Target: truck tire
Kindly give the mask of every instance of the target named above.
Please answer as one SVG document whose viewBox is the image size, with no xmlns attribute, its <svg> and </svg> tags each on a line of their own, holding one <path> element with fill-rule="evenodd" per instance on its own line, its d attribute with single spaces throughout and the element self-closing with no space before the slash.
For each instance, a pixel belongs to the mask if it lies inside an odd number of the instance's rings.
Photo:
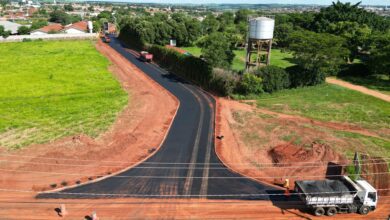
<svg viewBox="0 0 390 220">
<path fill-rule="evenodd" d="M 320 207 L 316 207 L 318 208 L 315 208 L 314 213 L 316 216 L 321 216 L 325 214 L 325 212 L 324 208 Z"/>
<path fill-rule="evenodd" d="M 329 216 L 333 216 L 337 214 L 337 209 L 335 207 L 331 207 L 327 209 L 326 214 Z"/>
<path fill-rule="evenodd" d="M 367 215 L 369 213 L 370 209 L 368 206 L 363 206 L 365 205 L 361 206 L 359 210 L 359 214 L 363 215 Z"/>
</svg>

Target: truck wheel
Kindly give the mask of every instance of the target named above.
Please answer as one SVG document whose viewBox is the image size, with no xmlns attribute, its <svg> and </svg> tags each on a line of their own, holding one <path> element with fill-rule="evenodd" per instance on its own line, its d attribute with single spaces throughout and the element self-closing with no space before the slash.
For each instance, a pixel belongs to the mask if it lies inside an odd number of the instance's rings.
<svg viewBox="0 0 390 220">
<path fill-rule="evenodd" d="M 324 215 L 325 211 L 324 208 L 320 207 L 316 207 L 318 208 L 315 208 L 314 213 L 316 216 L 320 216 Z"/>
<path fill-rule="evenodd" d="M 369 213 L 370 209 L 368 206 L 361 206 L 359 210 L 359 213 L 363 215 L 367 215 Z"/>
<path fill-rule="evenodd" d="M 331 208 L 328 208 L 326 213 L 328 216 L 332 216 L 336 215 L 337 211 L 338 210 L 334 207 L 329 207 Z"/>
</svg>

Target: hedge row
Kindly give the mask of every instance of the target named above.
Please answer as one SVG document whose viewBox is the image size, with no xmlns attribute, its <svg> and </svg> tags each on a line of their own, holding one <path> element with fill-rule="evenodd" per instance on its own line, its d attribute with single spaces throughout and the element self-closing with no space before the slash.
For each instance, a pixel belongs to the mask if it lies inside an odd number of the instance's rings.
<svg viewBox="0 0 390 220">
<path fill-rule="evenodd" d="M 160 46 L 154 45 L 148 48 L 149 52 L 154 55 L 154 61 L 158 63 L 162 67 L 173 73 L 202 87 L 209 90 L 219 94 L 227 96 L 232 94 L 236 86 L 236 82 L 237 80 L 233 73 L 226 73 L 225 71 L 216 69 L 214 71 L 210 64 L 200 58 L 192 56 L 181 54 L 171 49 Z"/>
<path fill-rule="evenodd" d="M 213 69 L 211 65 L 202 59 L 197 57 L 181 54 L 174 50 L 156 45 L 148 46 L 143 42 L 139 40 L 141 36 L 135 36 L 137 32 L 128 27 L 123 27 L 119 37 L 129 47 L 139 50 L 147 50 L 154 55 L 154 61 L 172 73 L 196 84 L 208 90 L 224 96 L 230 96 L 235 93 L 245 95 L 254 94 L 254 95 L 266 92 L 270 93 L 289 88 L 316 85 L 324 82 L 325 78 L 319 71 L 315 72 L 302 70 L 299 66 L 295 66 L 285 69 L 273 66 L 262 67 L 251 72 L 239 76 L 235 73 L 231 71 L 222 69 Z"/>
<path fill-rule="evenodd" d="M 133 29 L 133 27 L 127 24 L 121 29 L 119 36 L 117 37 L 124 43 L 128 46 L 133 49 L 139 50 L 143 50 L 145 46 L 145 43 L 141 40 L 141 36 L 139 36 L 138 32 Z"/>
</svg>

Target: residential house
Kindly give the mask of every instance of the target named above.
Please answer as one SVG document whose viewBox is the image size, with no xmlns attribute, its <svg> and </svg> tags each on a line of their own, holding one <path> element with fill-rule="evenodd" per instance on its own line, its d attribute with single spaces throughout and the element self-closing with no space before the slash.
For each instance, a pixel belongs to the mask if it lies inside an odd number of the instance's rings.
<svg viewBox="0 0 390 220">
<path fill-rule="evenodd" d="M 64 28 L 64 32 L 69 34 L 73 34 L 88 33 L 88 22 L 86 21 L 80 21 L 69 25 Z"/>
<path fill-rule="evenodd" d="M 1 20 L 0 22 L 0 26 L 3 26 L 6 32 L 7 31 L 11 31 L 12 36 L 13 35 L 18 33 L 18 28 L 23 25 L 21 25 L 13 22 L 12 22 L 4 20 Z"/>
<path fill-rule="evenodd" d="M 55 33 L 63 31 L 64 27 L 60 24 L 56 23 L 53 23 L 33 31 L 32 30 L 30 34 L 33 35 L 43 35 L 48 34 Z"/>
</svg>

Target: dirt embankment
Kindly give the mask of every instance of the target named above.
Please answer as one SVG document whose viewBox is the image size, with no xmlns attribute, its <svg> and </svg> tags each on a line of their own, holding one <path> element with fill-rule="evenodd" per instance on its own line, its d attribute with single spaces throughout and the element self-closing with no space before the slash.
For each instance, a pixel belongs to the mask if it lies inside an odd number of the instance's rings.
<svg viewBox="0 0 390 220">
<path fill-rule="evenodd" d="M 344 138 L 336 136 L 332 131 L 345 131 L 370 136 L 378 136 L 374 133 L 357 126 L 343 123 L 333 123 L 322 122 L 298 116 L 287 115 L 256 108 L 246 104 L 221 98 L 217 102 L 217 114 L 216 135 L 224 135 L 222 140 L 216 139 L 216 151 L 221 160 L 229 167 L 237 172 L 264 182 L 281 185 L 285 179 L 290 179 L 290 189 L 295 180 L 314 179 L 323 179 L 327 177 L 333 177 L 345 173 L 345 166 L 350 163 L 352 158 L 347 159 L 345 154 L 357 151 L 365 152 L 365 145 L 357 145 Z"/>
<path fill-rule="evenodd" d="M 7 188 L 27 190 L 46 190 L 80 183 L 116 172 L 122 169 L 133 165 L 149 156 L 157 150 L 164 138 L 176 112 L 179 104 L 176 98 L 148 77 L 114 50 L 100 41 L 96 44 L 96 48 L 112 62 L 110 70 L 115 76 L 129 95 L 129 103 L 119 115 L 110 129 L 95 139 L 82 134 L 57 140 L 50 143 L 29 146 L 21 150 L 8 152 L 4 150 L 0 153 L 0 188 Z M 17 156 L 7 156 L 3 154 L 11 154 Z"/>
<path fill-rule="evenodd" d="M 362 155 L 362 158 L 361 156 L 362 161 L 369 161 L 373 162 L 370 164 L 366 164 L 362 163 L 362 177 L 368 181 L 377 189 L 389 189 L 390 187 L 390 180 L 389 165 L 388 167 L 389 162 L 384 160 L 384 159 L 377 157 L 371 157 L 366 155 Z M 378 193 L 382 196 L 388 196 L 390 195 L 390 191 L 388 190 L 379 190 Z"/>
</svg>

